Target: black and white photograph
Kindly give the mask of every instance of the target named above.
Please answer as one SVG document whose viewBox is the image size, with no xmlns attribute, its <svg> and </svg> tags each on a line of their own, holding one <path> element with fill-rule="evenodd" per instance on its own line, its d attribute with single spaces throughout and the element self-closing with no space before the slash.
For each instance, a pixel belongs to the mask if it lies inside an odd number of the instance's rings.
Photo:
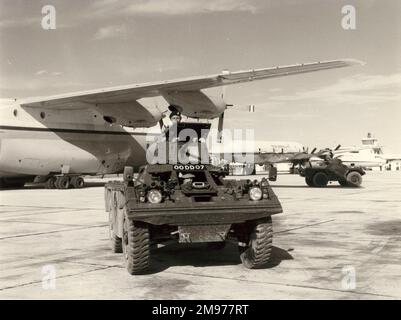
<svg viewBox="0 0 401 320">
<path fill-rule="evenodd" d="M 255 311 L 253 300 L 401 300 L 401 2 L 397 0 L 25 0 L 0 0 L 0 300 L 123 300 L 152 301 L 144 315 L 185 317 L 234 315 L 244 317 Z"/>
</svg>

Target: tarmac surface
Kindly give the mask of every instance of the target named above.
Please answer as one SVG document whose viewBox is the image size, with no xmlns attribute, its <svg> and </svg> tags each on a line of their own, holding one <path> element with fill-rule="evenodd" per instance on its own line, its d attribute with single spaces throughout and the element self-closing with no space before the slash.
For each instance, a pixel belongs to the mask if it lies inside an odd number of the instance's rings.
<svg viewBox="0 0 401 320">
<path fill-rule="evenodd" d="M 121 255 L 111 253 L 109 246 L 107 216 L 104 210 L 103 189 L 101 181 L 91 180 L 87 188 L 79 190 L 47 190 L 37 186 L 27 187 L 21 190 L 0 190 L 0 299 L 401 299 L 401 172 L 369 172 L 364 176 L 363 189 L 341 188 L 335 183 L 324 189 L 306 187 L 302 178 L 290 175 L 282 175 L 272 184 L 283 205 L 284 213 L 273 217 L 274 237 L 273 260 L 267 268 L 259 270 L 248 270 L 241 265 L 236 245 L 230 244 L 221 251 L 211 251 L 204 245 L 167 245 L 152 251 L 152 274 L 131 277 L 124 268 Z"/>
</svg>

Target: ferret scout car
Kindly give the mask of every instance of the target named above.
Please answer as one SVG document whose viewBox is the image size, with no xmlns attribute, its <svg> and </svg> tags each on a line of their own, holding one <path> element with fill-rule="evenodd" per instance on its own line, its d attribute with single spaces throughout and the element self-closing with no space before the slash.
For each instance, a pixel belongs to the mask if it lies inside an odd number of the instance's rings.
<svg viewBox="0 0 401 320">
<path fill-rule="evenodd" d="M 362 176 L 366 173 L 362 167 L 352 165 L 350 166 L 345 164 L 338 158 L 334 157 L 334 152 L 328 148 L 318 152 L 317 154 L 312 153 L 309 158 L 299 170 L 299 174 L 304 177 L 307 185 L 311 187 L 326 187 L 329 181 L 338 181 L 341 186 L 346 187 L 360 187 L 362 183 Z M 311 156 L 320 159 L 316 161 L 311 161 Z M 335 150 L 339 148 L 339 145 Z"/>
<path fill-rule="evenodd" d="M 123 181 L 116 181 L 106 184 L 105 189 L 106 210 L 109 214 L 111 246 L 114 253 L 122 253 L 129 274 L 141 274 L 147 272 L 150 267 L 150 246 L 173 239 L 181 243 L 209 243 L 210 248 L 223 248 L 226 241 L 233 240 L 238 243 L 240 259 L 246 268 L 261 268 L 268 263 L 272 250 L 272 215 L 283 212 L 279 201 L 265 178 L 259 181 L 224 179 L 228 174 L 228 167 L 217 167 L 201 161 L 186 163 L 171 161 L 170 157 L 168 163 L 155 163 L 146 165 L 140 168 L 138 175 L 134 178 L 133 168 L 126 166 Z M 164 140 L 167 144 L 167 153 L 184 154 L 190 157 L 194 152 L 194 141 L 199 150 L 204 146 L 203 139 L 210 128 L 210 124 L 200 123 L 180 123 L 176 125 L 177 136 L 174 141 L 171 137 L 171 129 L 166 133 Z M 196 133 L 196 138 L 186 136 L 188 130 Z M 192 148 L 184 148 L 192 141 Z M 200 151 L 194 158 L 199 160 Z M 157 254 L 157 250 L 152 250 L 152 254 Z M 176 144 L 173 148 L 169 148 L 172 143 Z"/>
</svg>

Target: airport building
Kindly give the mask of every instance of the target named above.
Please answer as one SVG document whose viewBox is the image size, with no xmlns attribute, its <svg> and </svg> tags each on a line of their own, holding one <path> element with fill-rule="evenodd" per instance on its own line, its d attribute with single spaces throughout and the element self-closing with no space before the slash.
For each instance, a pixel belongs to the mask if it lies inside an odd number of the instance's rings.
<svg viewBox="0 0 401 320">
<path fill-rule="evenodd" d="M 379 145 L 378 141 L 372 133 L 368 133 L 366 137 L 362 139 L 362 145 L 371 148 L 374 154 L 379 155 L 384 159 L 387 160 L 385 164 L 378 169 L 381 171 L 397 171 L 401 170 L 401 154 L 388 154 L 384 153 L 382 146 Z"/>
<path fill-rule="evenodd" d="M 400 171 L 401 169 L 401 154 L 387 154 L 386 157 L 387 162 L 385 166 L 385 170 L 390 171 Z"/>
</svg>

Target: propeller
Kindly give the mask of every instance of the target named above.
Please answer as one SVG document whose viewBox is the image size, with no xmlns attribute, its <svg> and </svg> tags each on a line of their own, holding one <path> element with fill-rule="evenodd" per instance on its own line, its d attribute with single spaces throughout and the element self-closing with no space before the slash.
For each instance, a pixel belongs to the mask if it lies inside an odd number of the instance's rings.
<svg viewBox="0 0 401 320">
<path fill-rule="evenodd" d="M 224 120 L 225 110 L 224 112 L 220 114 L 218 121 L 218 128 L 217 143 L 221 143 L 222 141 L 222 132 L 224 128 Z M 226 104 L 226 110 L 228 107 L 232 107 L 235 105 L 231 104 Z"/>
<path fill-rule="evenodd" d="M 224 112 L 219 116 L 218 123 L 218 130 L 217 139 L 217 143 L 221 143 L 222 141 L 222 133 L 224 125 Z"/>
<path fill-rule="evenodd" d="M 221 143 L 222 141 L 222 132 L 224 128 L 224 118 L 225 110 L 224 112 L 220 114 L 218 121 L 218 130 L 217 139 L 217 143 Z M 224 101 L 226 94 L 226 86 L 223 86 L 222 89 L 221 97 L 223 100 Z M 226 104 L 225 107 L 226 110 L 229 107 L 233 107 L 233 104 Z M 223 70 L 223 74 L 225 72 L 229 72 L 227 70 Z"/>
</svg>

